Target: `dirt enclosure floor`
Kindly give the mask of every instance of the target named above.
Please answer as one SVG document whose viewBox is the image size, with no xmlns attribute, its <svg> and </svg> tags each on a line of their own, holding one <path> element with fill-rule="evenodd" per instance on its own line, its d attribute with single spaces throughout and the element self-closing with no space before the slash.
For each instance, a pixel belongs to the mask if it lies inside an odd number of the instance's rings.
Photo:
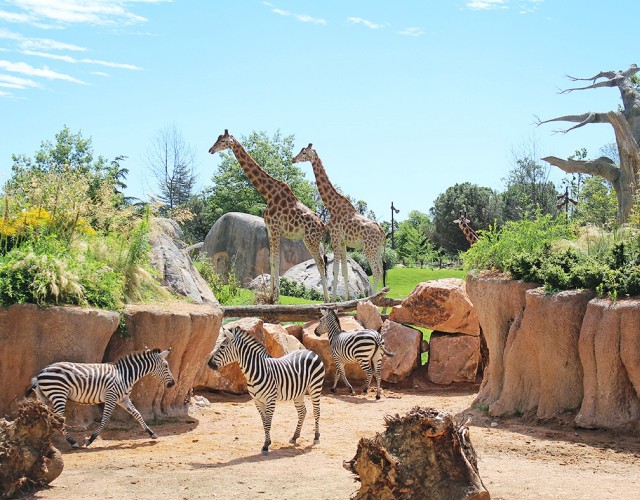
<svg viewBox="0 0 640 500">
<path fill-rule="evenodd" d="M 471 415 L 470 437 L 478 456 L 480 476 L 493 499 L 640 499 L 640 437 L 605 431 L 588 431 L 558 422 L 542 426 L 522 423 L 518 420 L 495 419 L 471 407 L 478 387 L 447 388 L 429 386 L 418 389 L 386 389 L 382 400 L 376 401 L 373 394 L 348 396 L 342 387 L 337 396 L 326 391 L 321 400 L 321 444 L 313 445 L 313 419 L 309 400 L 307 417 L 297 446 L 287 443 L 295 427 L 296 413 L 292 403 L 278 403 L 273 421 L 271 453 L 265 457 L 260 452 L 264 435 L 257 410 L 248 396 L 202 393 L 212 405 L 195 411 L 191 417 L 180 422 L 150 423 L 159 436 L 157 440 L 150 440 L 132 419 L 129 427 L 114 421 L 89 448 L 73 450 L 65 444 L 60 446 L 64 457 L 64 472 L 47 489 L 24 494 L 22 498 L 53 499 L 185 499 L 208 498 L 234 499 L 347 499 L 360 486 L 342 466 L 343 461 L 354 457 L 359 439 L 384 431 L 383 417 L 387 414 L 404 414 L 415 406 L 431 407 L 450 412 L 462 420 Z M 76 437 L 89 434 L 75 429 Z"/>
</svg>

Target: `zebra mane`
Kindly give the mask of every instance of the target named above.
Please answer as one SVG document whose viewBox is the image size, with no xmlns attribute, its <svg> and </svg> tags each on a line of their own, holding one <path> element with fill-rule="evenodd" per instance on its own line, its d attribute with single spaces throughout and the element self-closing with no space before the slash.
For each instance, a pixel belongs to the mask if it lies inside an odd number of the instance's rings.
<svg viewBox="0 0 640 500">
<path fill-rule="evenodd" d="M 228 331 L 236 338 L 237 338 L 246 345 L 251 348 L 255 350 L 265 354 L 269 356 L 268 352 L 265 346 L 245 330 L 237 326 Z"/>
<path fill-rule="evenodd" d="M 160 353 L 162 349 L 156 348 L 152 349 L 147 349 L 135 351 L 121 356 L 114 361 L 113 364 L 118 365 L 129 361 L 135 359 L 139 359 L 147 356 L 148 354 L 155 355 Z"/>
</svg>

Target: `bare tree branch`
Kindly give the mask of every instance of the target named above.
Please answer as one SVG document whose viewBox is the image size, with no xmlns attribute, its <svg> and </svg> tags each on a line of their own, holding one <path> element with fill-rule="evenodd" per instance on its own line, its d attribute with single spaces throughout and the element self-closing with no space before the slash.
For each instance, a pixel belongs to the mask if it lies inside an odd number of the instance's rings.
<svg viewBox="0 0 640 500">
<path fill-rule="evenodd" d="M 584 161 L 583 160 L 563 159 L 553 156 L 549 156 L 541 159 L 559 168 L 567 173 L 583 173 L 600 176 L 606 179 L 613 184 L 617 181 L 620 175 L 620 170 L 616 164 L 610 159 L 605 157 L 601 157 L 597 159 Z"/>
<path fill-rule="evenodd" d="M 588 112 L 578 115 L 567 115 L 546 120 L 540 120 L 536 115 L 536 125 L 539 126 L 547 123 L 559 121 L 578 122 L 578 125 L 577 125 L 565 130 L 553 131 L 556 132 L 566 133 L 577 128 L 579 128 L 590 123 L 609 123 L 609 119 L 607 113 Z"/>
<path fill-rule="evenodd" d="M 605 87 L 616 87 L 618 83 L 614 80 L 608 80 L 599 82 L 584 87 L 580 87 L 565 89 L 559 92 L 561 94 L 566 94 L 576 90 L 582 90 L 598 88 Z"/>
</svg>

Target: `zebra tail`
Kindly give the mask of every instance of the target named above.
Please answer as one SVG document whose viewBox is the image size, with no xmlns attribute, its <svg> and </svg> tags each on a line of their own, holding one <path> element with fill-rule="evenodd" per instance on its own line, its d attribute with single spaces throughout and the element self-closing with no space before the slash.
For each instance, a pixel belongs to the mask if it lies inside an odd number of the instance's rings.
<svg viewBox="0 0 640 500">
<path fill-rule="evenodd" d="M 380 341 L 378 344 L 384 355 L 391 356 L 391 357 L 395 355 L 395 353 L 387 350 L 385 347 L 384 343 L 384 339 L 380 339 Z"/>
<path fill-rule="evenodd" d="M 35 391 L 37 386 L 37 378 L 35 377 L 34 376 L 31 380 L 31 385 L 25 392 L 24 397 L 29 397 L 31 393 Z"/>
</svg>

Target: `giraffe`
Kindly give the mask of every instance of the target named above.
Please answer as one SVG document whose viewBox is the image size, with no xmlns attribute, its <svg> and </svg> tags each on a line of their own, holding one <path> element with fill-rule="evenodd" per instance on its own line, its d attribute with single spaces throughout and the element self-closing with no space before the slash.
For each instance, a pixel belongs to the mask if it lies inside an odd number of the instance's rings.
<svg viewBox="0 0 640 500">
<path fill-rule="evenodd" d="M 215 143 L 209 150 L 211 154 L 228 149 L 232 151 L 248 179 L 251 183 L 267 202 L 263 217 L 266 225 L 269 239 L 270 255 L 271 293 L 273 300 L 277 303 L 279 291 L 280 237 L 296 240 L 302 239 L 313 258 L 319 270 L 324 294 L 325 302 L 328 302 L 328 293 L 322 241 L 325 233 L 325 225 L 313 211 L 299 201 L 287 183 L 273 177 L 263 170 L 244 148 L 240 142 L 225 129 L 224 134 L 220 135 Z"/>
<path fill-rule="evenodd" d="M 467 217 L 467 212 L 460 211 L 459 218 L 452 222 L 455 223 L 459 226 L 470 245 L 471 246 L 477 242 L 479 238 L 476 232 L 472 229 L 470 225 L 470 221 Z"/>
<path fill-rule="evenodd" d="M 336 299 L 339 270 L 341 266 L 346 292 L 346 300 L 349 300 L 347 257 L 347 247 L 362 249 L 371 266 L 374 278 L 374 294 L 377 290 L 378 282 L 382 283 L 383 267 L 382 256 L 385 244 L 386 235 L 378 223 L 369 219 L 358 213 L 349 200 L 337 191 L 330 181 L 319 157 L 310 143 L 307 147 L 303 147 L 299 154 L 292 159 L 293 164 L 309 160 L 312 165 L 319 193 L 330 214 L 330 219 L 327 226 L 334 252 L 333 281 L 333 301 Z"/>
</svg>

